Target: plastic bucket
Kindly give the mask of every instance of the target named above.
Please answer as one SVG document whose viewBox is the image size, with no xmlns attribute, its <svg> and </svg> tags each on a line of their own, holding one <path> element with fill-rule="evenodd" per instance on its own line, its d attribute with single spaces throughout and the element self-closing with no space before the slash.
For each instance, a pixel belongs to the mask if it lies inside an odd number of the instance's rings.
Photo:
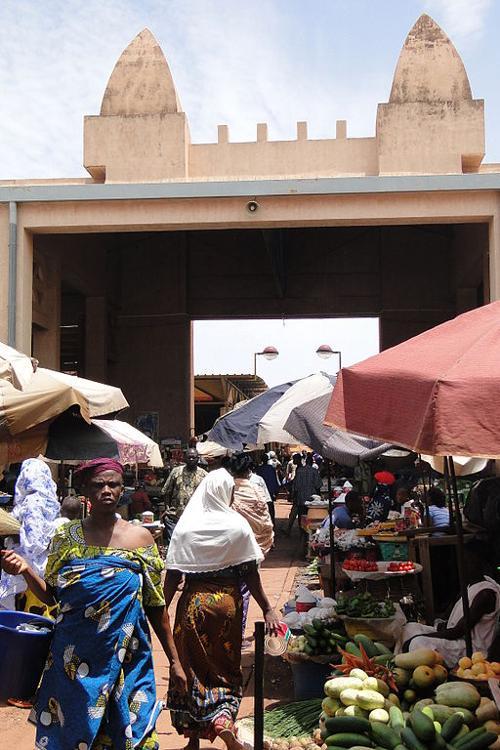
<svg viewBox="0 0 500 750">
<path fill-rule="evenodd" d="M 310 661 L 302 662 L 291 662 L 291 666 L 294 685 L 294 697 L 296 701 L 324 697 L 324 685 L 327 679 L 331 674 L 333 668 L 328 664 L 323 664 Z"/>
<path fill-rule="evenodd" d="M 0 610 L 0 699 L 17 698 L 27 700 L 34 695 L 38 686 L 50 646 L 54 624 L 52 620 L 34 614 L 5 610 Z M 50 628 L 51 633 L 42 633 L 34 631 L 20 631 L 15 628 L 22 623 L 37 622 Z"/>
</svg>

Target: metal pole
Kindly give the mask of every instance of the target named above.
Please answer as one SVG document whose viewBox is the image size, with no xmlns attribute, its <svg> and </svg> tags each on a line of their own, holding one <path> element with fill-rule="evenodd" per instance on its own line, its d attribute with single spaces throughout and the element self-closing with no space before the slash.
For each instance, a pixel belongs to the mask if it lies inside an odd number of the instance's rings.
<svg viewBox="0 0 500 750">
<path fill-rule="evenodd" d="M 255 659 L 254 682 L 254 750 L 263 750 L 264 734 L 264 645 L 265 625 L 263 621 L 257 621 L 255 624 Z"/>
<path fill-rule="evenodd" d="M 336 593 L 335 568 L 334 543 L 334 527 L 332 517 L 333 510 L 332 493 L 331 470 L 331 464 L 330 459 L 327 459 L 327 476 L 328 498 L 329 528 L 330 554 L 330 575 L 332 591 L 332 596 L 335 597 Z"/>
<path fill-rule="evenodd" d="M 8 339 L 8 345 L 15 348 L 17 340 L 16 328 L 17 322 L 16 312 L 17 298 L 17 204 L 14 202 L 9 202 L 9 241 L 8 245 L 9 251 L 9 268 L 8 291 L 8 329 L 7 333 Z"/>
<path fill-rule="evenodd" d="M 257 374 L 257 357 L 259 353 L 254 353 L 254 373 L 253 373 L 255 378 Z"/>
<path fill-rule="evenodd" d="M 454 517 L 453 507 L 452 492 L 450 480 L 450 468 L 448 458 L 446 455 L 444 458 L 444 474 L 448 500 L 449 520 L 450 534 L 454 531 L 455 526 Z"/>
<path fill-rule="evenodd" d="M 424 496 L 424 502 L 426 521 L 426 525 L 429 526 L 431 525 L 430 519 L 429 508 L 429 504 L 428 500 L 427 489 L 425 479 L 425 473 L 423 464 L 421 454 L 416 454 L 418 455 L 419 467 L 421 472 L 421 476 L 423 488 Z M 429 490 L 430 488 L 430 475 L 429 477 Z"/>
<path fill-rule="evenodd" d="M 337 351 L 339 362 L 339 372 L 342 368 L 342 362 L 341 355 L 341 351 Z"/>
<path fill-rule="evenodd" d="M 465 633 L 466 653 L 469 658 L 472 654 L 472 637 L 470 619 L 470 610 L 467 587 L 467 583 L 465 579 L 464 544 L 462 521 L 460 509 L 456 478 L 453 458 L 451 455 L 448 460 L 449 464 L 455 509 L 455 516 L 457 540 L 456 551 L 457 564 L 459 576 L 462 601 Z"/>
</svg>

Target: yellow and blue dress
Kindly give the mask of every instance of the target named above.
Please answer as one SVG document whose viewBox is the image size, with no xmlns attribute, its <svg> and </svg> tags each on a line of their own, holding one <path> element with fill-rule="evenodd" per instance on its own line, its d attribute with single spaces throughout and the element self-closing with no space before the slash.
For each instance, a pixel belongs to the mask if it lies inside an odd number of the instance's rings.
<svg viewBox="0 0 500 750">
<path fill-rule="evenodd" d="M 52 541 L 45 576 L 46 581 L 54 588 L 59 607 L 52 643 L 35 706 L 37 724 L 36 747 L 42 750 L 159 750 L 154 726 L 162 705 L 156 698 L 150 636 L 144 607 L 164 606 L 161 578 L 163 563 L 155 545 L 130 550 L 86 545 L 81 520 L 61 526 Z"/>
</svg>

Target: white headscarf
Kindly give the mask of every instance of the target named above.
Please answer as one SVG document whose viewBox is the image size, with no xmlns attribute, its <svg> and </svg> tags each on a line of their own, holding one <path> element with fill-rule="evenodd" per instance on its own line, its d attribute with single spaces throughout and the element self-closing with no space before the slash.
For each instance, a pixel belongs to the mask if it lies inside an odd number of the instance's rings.
<svg viewBox="0 0 500 750">
<path fill-rule="evenodd" d="M 49 467 L 40 459 L 27 459 L 22 464 L 20 474 L 16 482 L 13 515 L 20 523 L 20 543 L 12 546 L 14 550 L 23 557 L 38 575 L 43 578 L 46 565 L 48 548 L 56 528 L 54 521 L 59 516 L 60 506 L 56 492 L 56 485 L 52 478 Z M 0 602 L 12 595 L 26 590 L 27 586 L 23 576 L 12 576 L 2 572 L 0 583 Z"/>
<path fill-rule="evenodd" d="M 191 498 L 173 532 L 167 555 L 167 569 L 174 569 L 187 573 L 208 572 L 220 570 L 252 561 L 261 562 L 263 556 L 248 521 L 230 507 L 234 480 L 225 469 L 218 469 L 208 474 L 200 484 Z"/>
</svg>

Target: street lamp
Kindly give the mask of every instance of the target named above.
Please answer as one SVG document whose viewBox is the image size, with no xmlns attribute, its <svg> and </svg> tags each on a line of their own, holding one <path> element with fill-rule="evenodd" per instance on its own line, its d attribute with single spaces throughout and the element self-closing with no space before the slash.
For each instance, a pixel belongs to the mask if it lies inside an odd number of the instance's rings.
<svg viewBox="0 0 500 750">
<path fill-rule="evenodd" d="M 316 354 L 322 359 L 328 359 L 334 354 L 338 355 L 338 366 L 339 372 L 342 368 L 341 359 L 341 352 L 332 350 L 328 344 L 320 345 L 316 351 Z"/>
<path fill-rule="evenodd" d="M 254 378 L 257 374 L 257 356 L 264 356 L 265 359 L 270 360 L 274 360 L 279 356 L 279 352 L 276 347 L 272 346 L 268 346 L 263 349 L 263 351 L 254 353 Z"/>
</svg>

